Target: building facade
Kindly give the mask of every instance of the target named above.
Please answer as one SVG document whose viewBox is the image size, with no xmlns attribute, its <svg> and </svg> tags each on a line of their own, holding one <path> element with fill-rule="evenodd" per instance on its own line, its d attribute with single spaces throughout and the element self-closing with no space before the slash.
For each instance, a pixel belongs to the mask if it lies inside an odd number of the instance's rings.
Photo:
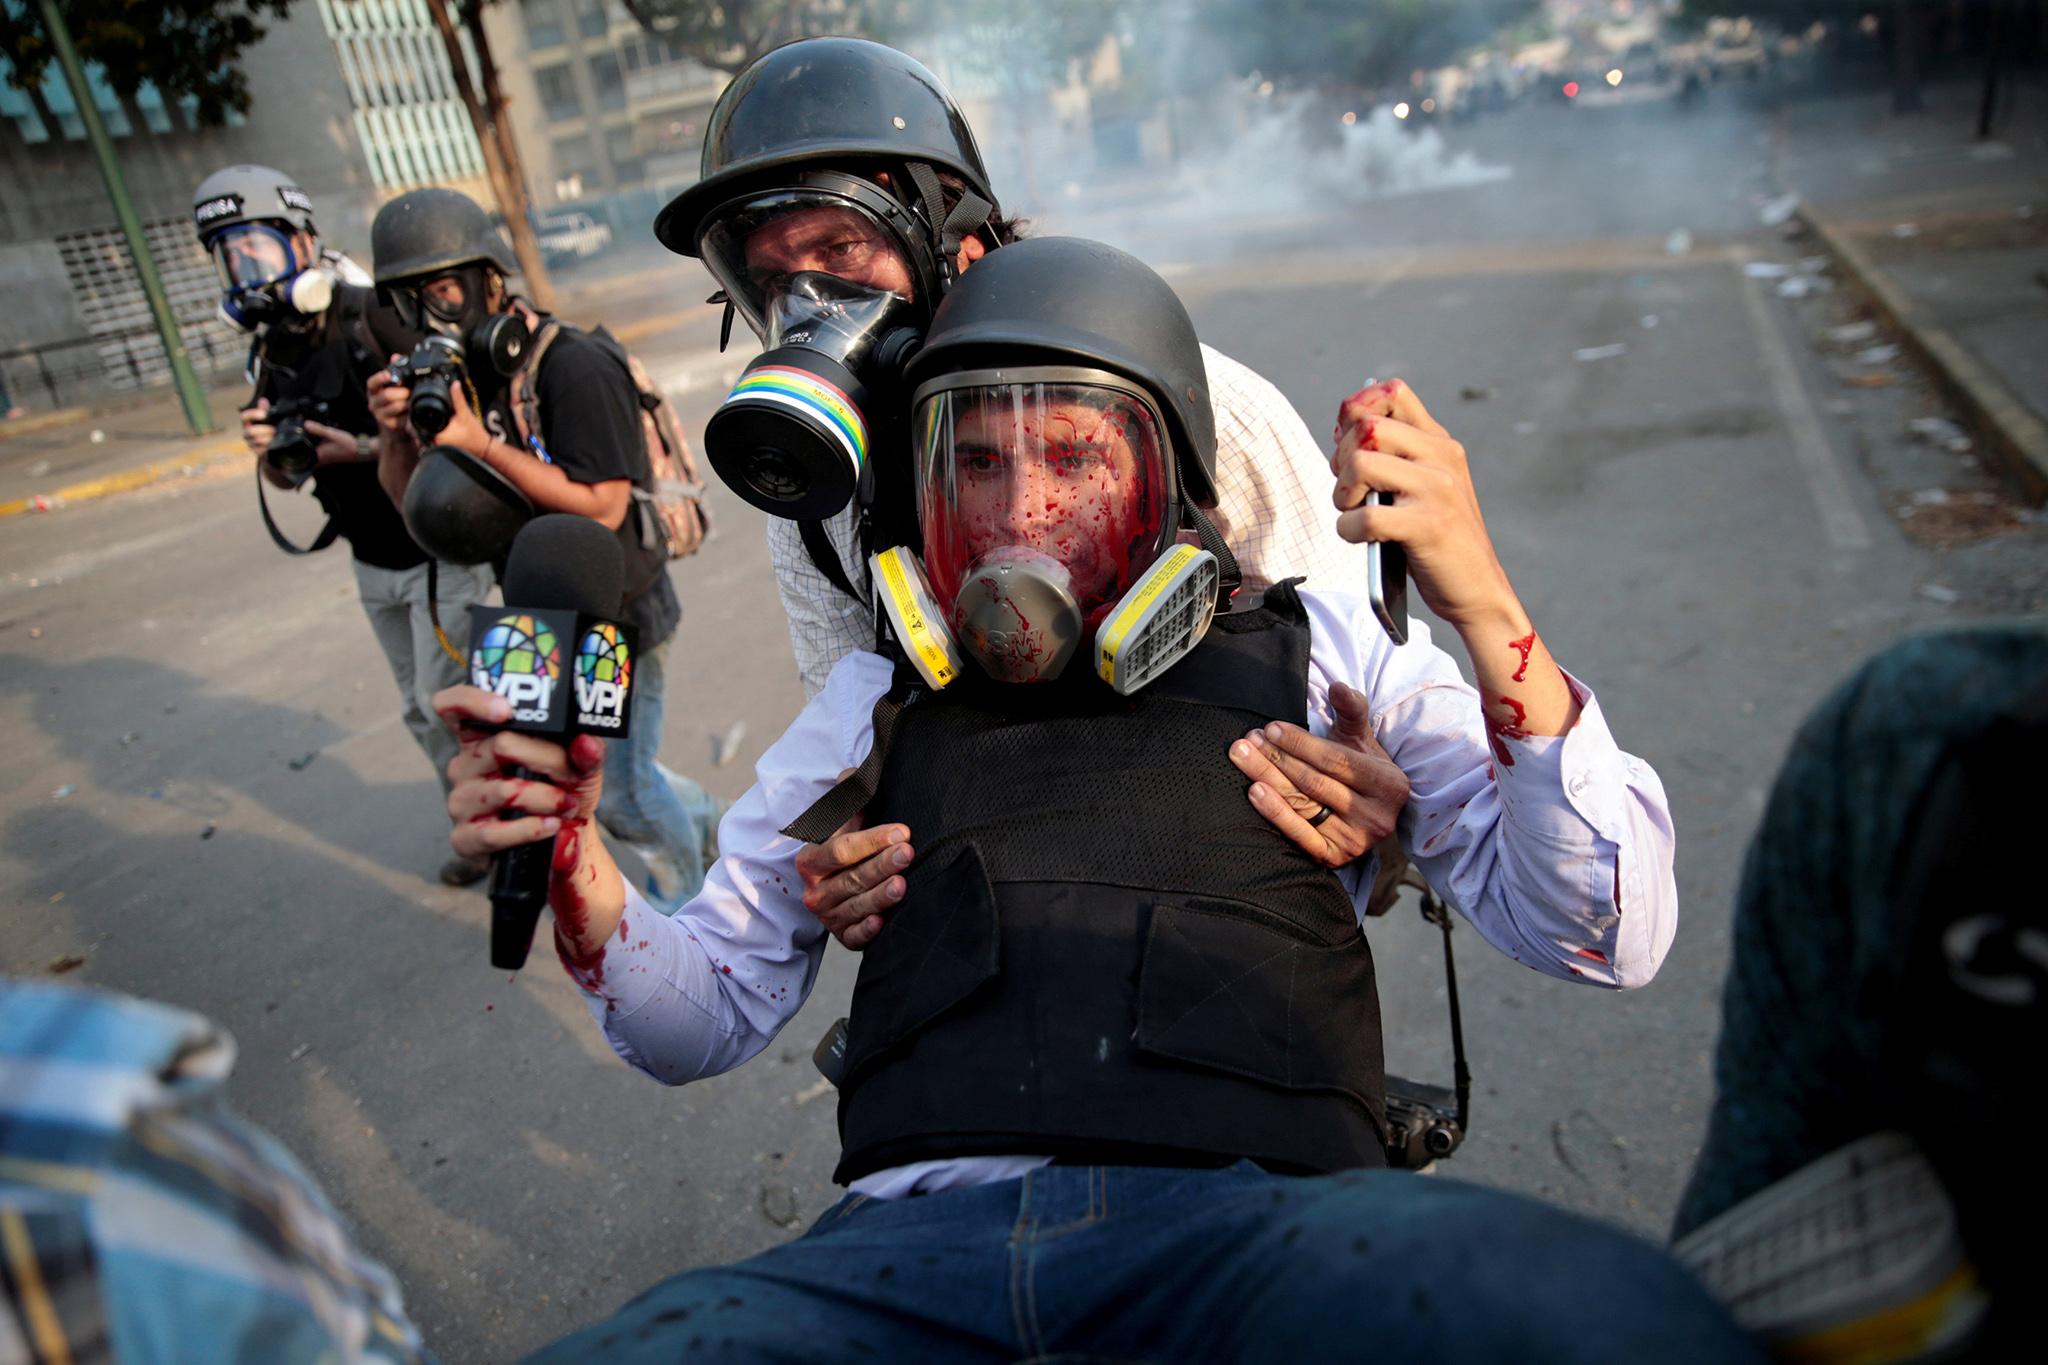
<svg viewBox="0 0 2048 1365">
<path fill-rule="evenodd" d="M 542 208 L 577 202 L 608 211 L 616 228 L 645 236 L 651 211 L 640 221 L 645 203 L 696 180 L 705 118 L 729 77 L 688 59 L 678 47 L 646 33 L 615 0 L 506 0 L 485 10 L 487 30 L 501 74 L 535 205 Z"/>
</svg>

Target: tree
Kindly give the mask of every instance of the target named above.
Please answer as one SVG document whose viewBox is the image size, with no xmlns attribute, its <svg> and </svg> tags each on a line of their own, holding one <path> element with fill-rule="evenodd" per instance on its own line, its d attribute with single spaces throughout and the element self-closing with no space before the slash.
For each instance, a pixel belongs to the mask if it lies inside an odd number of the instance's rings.
<svg viewBox="0 0 2048 1365">
<path fill-rule="evenodd" d="M 874 0 L 841 0 L 758 0 L 620 0 L 645 31 L 676 46 L 688 57 L 711 69 L 734 74 L 771 49 L 800 37 L 865 32 L 870 11 L 897 8 Z"/>
<path fill-rule="evenodd" d="M 130 97 L 147 84 L 169 100 L 193 98 L 200 123 L 217 127 L 230 112 L 246 112 L 251 104 L 247 81 L 239 65 L 244 52 L 267 33 L 266 19 L 282 19 L 294 0 L 64 0 L 62 12 L 82 62 L 98 65 L 117 94 Z M 0 54 L 9 62 L 11 83 L 34 95 L 54 54 L 35 4 L 0 3 Z"/>
<path fill-rule="evenodd" d="M 1681 16 L 1688 21 L 1701 21 L 1710 17 L 1746 17 L 1767 23 L 1784 32 L 1798 32 L 1819 21 L 1839 33 L 1857 27 L 1866 15 L 1876 16 L 1891 55 L 1894 113 L 1916 112 L 1923 106 L 1920 81 L 1934 21 L 1941 12 L 1949 9 L 1948 0 L 1894 0 L 1881 4 L 1868 0 L 1685 0 Z"/>
<path fill-rule="evenodd" d="M 1411 70 L 1445 64 L 1464 50 L 1490 41 L 1501 29 L 1527 16 L 1538 0 L 1298 0 L 1197 0 L 1196 10 L 1204 25 L 1233 50 L 1240 73 L 1256 71 L 1282 85 L 1370 88 L 1405 82 Z"/>
<path fill-rule="evenodd" d="M 1022 44 L 1013 55 L 1021 64 L 1063 66 L 1068 59 L 1085 55 L 1130 14 L 1145 12 L 1139 0 L 864 0 L 727 0 L 720 4 L 698 0 L 620 0 L 645 31 L 672 44 L 704 66 L 733 75 L 771 49 L 802 37 L 827 35 L 860 36 L 897 46 L 946 33 L 999 30 Z"/>
<path fill-rule="evenodd" d="M 482 10 L 487 0 L 458 0 L 459 14 L 477 62 L 477 79 L 472 80 L 469 62 L 447 0 L 425 0 L 443 45 L 458 92 L 477 136 L 486 169 L 530 299 L 543 312 L 553 311 L 552 287 L 529 218 L 529 192 L 493 56 L 483 25 Z"/>
</svg>

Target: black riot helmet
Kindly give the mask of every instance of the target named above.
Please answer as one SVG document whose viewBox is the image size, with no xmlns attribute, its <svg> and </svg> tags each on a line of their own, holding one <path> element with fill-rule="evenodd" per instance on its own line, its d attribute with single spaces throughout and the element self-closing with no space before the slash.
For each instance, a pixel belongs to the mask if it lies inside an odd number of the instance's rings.
<svg viewBox="0 0 2048 1365">
<path fill-rule="evenodd" d="M 1200 342 L 1185 308 L 1166 281 L 1137 258 L 1103 243 L 1083 239 L 1046 237 L 1022 240 L 981 259 L 938 309 L 921 349 L 908 365 L 907 383 L 921 389 L 938 376 L 964 371 L 1035 365 L 1078 365 L 1113 372 L 1141 386 L 1157 407 L 1178 453 L 1179 497 L 1201 508 L 1215 507 L 1215 424 Z"/>
<path fill-rule="evenodd" d="M 505 557 L 517 532 L 535 515 L 531 502 L 509 480 L 474 455 L 451 446 L 435 446 L 424 453 L 407 486 L 401 508 L 402 519 L 414 541 L 442 562 L 466 565 L 492 563 Z"/>
<path fill-rule="evenodd" d="M 517 270 L 502 237 L 484 209 L 466 195 L 451 189 L 432 187 L 412 190 L 386 203 L 375 216 L 371 232 L 374 280 L 381 290 L 472 264 L 487 263 L 508 276 Z"/>
<path fill-rule="evenodd" d="M 826 197 L 872 217 L 901 241 L 920 286 L 930 283 L 921 307 L 930 309 L 949 282 L 961 237 L 982 227 L 997 207 L 986 169 L 962 111 L 933 74 L 913 58 L 883 45 L 853 37 L 799 39 L 762 56 L 730 82 L 709 116 L 698 182 L 674 198 L 655 219 L 655 236 L 673 252 L 701 258 L 758 330 L 763 309 L 742 296 L 746 281 L 715 239 L 708 254 L 704 238 L 723 222 L 730 237 L 733 220 L 754 221 L 774 209 L 777 196 Z M 886 192 L 864 177 L 887 171 L 892 182 Z M 949 189 L 958 199 L 950 211 L 943 205 Z M 942 188 L 941 174 L 959 183 Z"/>
</svg>

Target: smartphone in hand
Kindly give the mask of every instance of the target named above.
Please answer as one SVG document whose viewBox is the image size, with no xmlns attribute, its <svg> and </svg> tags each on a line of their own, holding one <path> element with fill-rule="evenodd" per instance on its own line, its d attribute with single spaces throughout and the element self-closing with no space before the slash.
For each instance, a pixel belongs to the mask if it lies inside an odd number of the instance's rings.
<svg viewBox="0 0 2048 1365">
<path fill-rule="evenodd" d="M 1407 643 L 1407 563 L 1405 547 L 1395 542 L 1367 542 L 1368 596 L 1375 614 L 1393 643 L 1398 646 Z M 1367 505 L 1390 505 L 1393 496 L 1383 491 L 1375 490 L 1367 494 Z"/>
</svg>

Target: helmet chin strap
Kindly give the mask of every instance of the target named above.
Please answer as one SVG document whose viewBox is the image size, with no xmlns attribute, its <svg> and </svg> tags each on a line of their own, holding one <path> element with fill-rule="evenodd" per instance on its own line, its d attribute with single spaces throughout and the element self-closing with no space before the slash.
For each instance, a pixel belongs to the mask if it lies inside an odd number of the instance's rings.
<svg viewBox="0 0 2048 1365">
<path fill-rule="evenodd" d="M 939 251 L 938 268 L 942 282 L 950 284 L 955 274 L 955 265 L 964 237 L 987 224 L 995 206 L 969 189 L 963 190 L 959 201 L 949 215 L 944 209 L 944 188 L 935 170 L 925 162 L 909 162 L 906 169 L 923 203 L 927 220 L 932 226 Z"/>
</svg>

